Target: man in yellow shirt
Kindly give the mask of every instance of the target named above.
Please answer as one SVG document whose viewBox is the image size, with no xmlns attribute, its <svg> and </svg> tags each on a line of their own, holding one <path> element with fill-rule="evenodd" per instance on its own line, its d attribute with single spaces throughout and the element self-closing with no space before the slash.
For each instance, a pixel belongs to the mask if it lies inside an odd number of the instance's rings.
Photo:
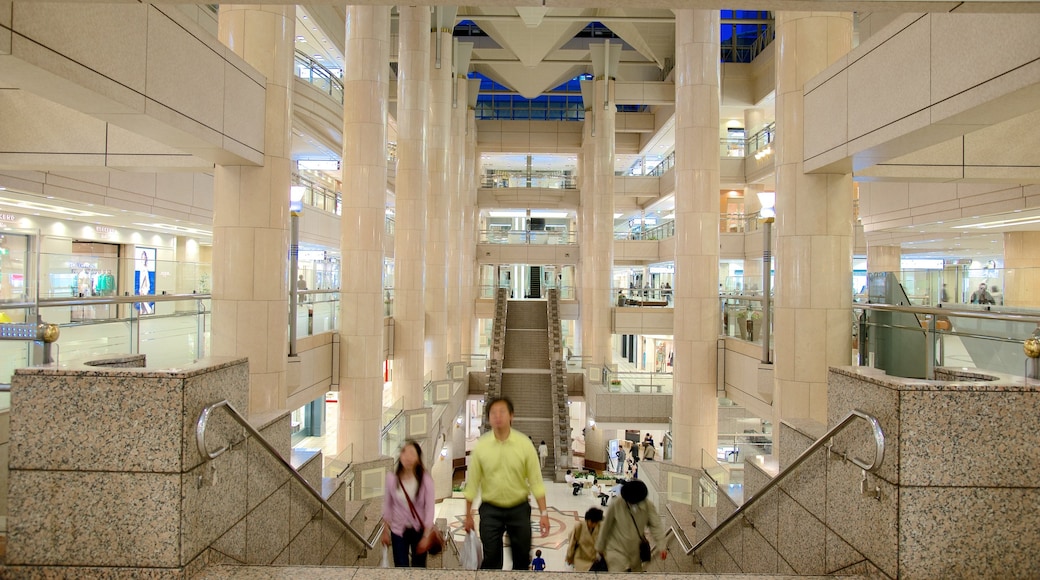
<svg viewBox="0 0 1040 580">
<path fill-rule="evenodd" d="M 514 570 L 527 570 L 530 561 L 531 533 L 531 508 L 527 495 L 534 495 L 539 508 L 541 537 L 547 537 L 549 530 L 545 491 L 536 450 L 526 435 L 511 428 L 514 412 L 513 404 L 507 397 L 491 400 L 488 409 L 488 420 L 492 430 L 482 435 L 471 452 L 464 495 L 466 500 L 466 514 L 464 529 L 468 532 L 474 528 L 472 505 L 479 492 L 481 496 L 479 533 L 483 547 L 483 569 L 503 569 L 503 532 L 509 532 Z"/>
</svg>

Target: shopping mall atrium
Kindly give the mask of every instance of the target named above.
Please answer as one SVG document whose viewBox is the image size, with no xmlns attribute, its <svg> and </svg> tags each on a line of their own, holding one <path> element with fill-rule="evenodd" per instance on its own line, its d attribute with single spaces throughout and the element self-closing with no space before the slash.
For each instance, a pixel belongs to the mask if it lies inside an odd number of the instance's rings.
<svg viewBox="0 0 1040 580">
<path fill-rule="evenodd" d="M 590 491 L 635 478 L 645 482 L 667 533 L 649 573 L 894 578 L 1040 578 L 1040 439 L 1040 153 L 1040 2 L 1007 0 L 755 0 L 738 9 L 714 0 L 655 0 L 633 7 L 596 0 L 396 6 L 314 0 L 307 4 L 0 0 L 0 577 L 337 578 L 378 574 L 385 483 L 405 441 L 416 441 L 435 484 L 436 521 L 448 545 L 428 566 L 459 570 L 470 450 L 488 429 L 487 402 L 505 396 L 516 406 L 512 426 L 549 450 L 543 467 L 551 531 L 535 541 L 554 572 L 564 571 L 570 531 L 601 498 Z"/>
</svg>

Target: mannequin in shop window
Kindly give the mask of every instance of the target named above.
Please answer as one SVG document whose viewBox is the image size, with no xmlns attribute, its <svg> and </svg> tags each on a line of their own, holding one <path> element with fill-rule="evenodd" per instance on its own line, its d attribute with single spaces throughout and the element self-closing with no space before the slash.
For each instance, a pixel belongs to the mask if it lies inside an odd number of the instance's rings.
<svg viewBox="0 0 1040 580">
<path fill-rule="evenodd" d="M 986 283 L 984 282 L 979 284 L 978 291 L 972 293 L 970 300 L 971 304 L 990 305 L 996 304 L 994 299 L 987 289 Z"/>
<path fill-rule="evenodd" d="M 141 258 L 143 265 L 139 273 L 138 295 L 144 295 L 151 294 L 151 283 L 149 275 L 149 260 L 147 252 L 141 251 Z M 140 310 L 142 314 L 149 314 L 153 313 L 152 304 L 143 301 L 140 305 Z"/>
<path fill-rule="evenodd" d="M 85 269 L 81 269 L 77 275 L 77 292 L 80 297 L 89 296 L 91 295 L 91 278 Z"/>
</svg>

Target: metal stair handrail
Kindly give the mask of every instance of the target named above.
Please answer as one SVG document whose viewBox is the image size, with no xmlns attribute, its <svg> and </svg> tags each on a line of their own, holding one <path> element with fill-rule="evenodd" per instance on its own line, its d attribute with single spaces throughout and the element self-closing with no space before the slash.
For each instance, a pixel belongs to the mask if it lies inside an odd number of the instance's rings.
<svg viewBox="0 0 1040 580">
<path fill-rule="evenodd" d="M 298 481 L 310 495 L 319 501 L 321 506 L 330 512 L 337 521 L 353 536 L 368 549 L 374 549 L 383 530 L 385 523 L 381 520 L 375 527 L 369 538 L 365 538 L 316 490 L 306 480 L 232 405 L 225 399 L 207 406 L 202 410 L 196 424 L 196 440 L 199 452 L 208 461 L 214 459 L 230 449 L 231 443 L 211 452 L 207 449 L 205 438 L 206 430 L 209 418 L 214 410 L 224 408 L 230 416 L 234 419 Z"/>
<path fill-rule="evenodd" d="M 835 425 L 797 457 L 790 465 L 770 481 L 760 490 L 740 506 L 736 510 L 720 523 L 706 536 L 687 550 L 683 549 L 686 555 L 690 555 L 713 539 L 717 534 L 733 521 L 743 516 L 746 511 L 789 475 L 794 472 L 795 468 L 805 461 L 816 451 L 830 442 L 832 438 L 857 419 L 865 420 L 871 427 L 876 449 L 874 460 L 868 464 L 860 459 L 843 455 L 846 459 L 865 471 L 874 472 L 879 468 L 884 459 L 885 445 L 885 438 L 879 422 L 876 418 L 858 409 L 854 409 L 847 414 Z"/>
</svg>

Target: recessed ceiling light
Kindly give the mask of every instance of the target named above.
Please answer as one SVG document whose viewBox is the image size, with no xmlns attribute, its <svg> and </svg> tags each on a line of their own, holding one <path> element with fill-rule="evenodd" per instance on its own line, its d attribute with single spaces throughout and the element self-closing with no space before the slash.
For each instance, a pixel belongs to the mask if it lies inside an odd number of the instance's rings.
<svg viewBox="0 0 1040 580">
<path fill-rule="evenodd" d="M 306 15 L 302 15 L 302 19 L 308 19 L 308 16 Z"/>
<path fill-rule="evenodd" d="M 306 40 L 304 36 L 303 35 L 299 35 L 296 37 L 296 41 L 299 42 L 306 42 Z"/>
</svg>

